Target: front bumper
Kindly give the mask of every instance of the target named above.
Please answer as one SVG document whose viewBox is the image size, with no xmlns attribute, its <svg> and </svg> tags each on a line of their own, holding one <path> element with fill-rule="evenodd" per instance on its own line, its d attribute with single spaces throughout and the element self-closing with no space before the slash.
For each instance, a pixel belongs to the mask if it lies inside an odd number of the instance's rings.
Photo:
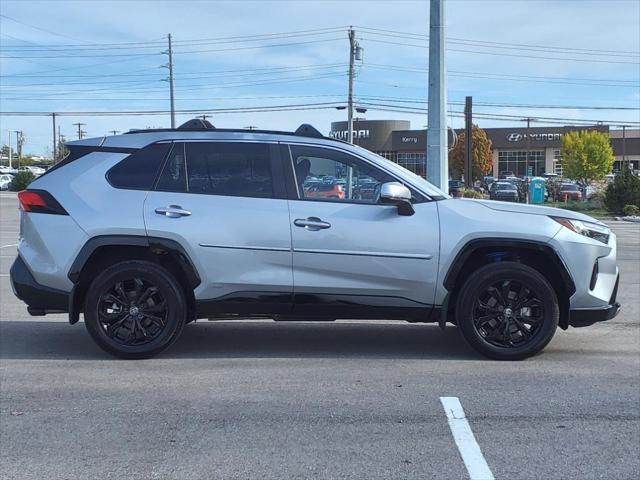
<svg viewBox="0 0 640 480">
<path fill-rule="evenodd" d="M 21 257 L 19 255 L 14 262 L 10 270 L 10 278 L 13 291 L 18 298 L 27 304 L 27 309 L 30 314 L 35 316 L 44 315 L 48 313 L 64 313 L 68 311 L 69 301 L 69 294 L 65 292 L 41 285 L 37 282 Z"/>
<path fill-rule="evenodd" d="M 569 310 L 569 325 L 576 327 L 584 327 L 589 326 L 595 323 L 609 320 L 615 317 L 619 313 L 621 306 L 616 300 L 619 282 L 619 275 L 618 275 L 612 295 L 607 306 L 596 308 L 587 308 L 583 309 L 579 308 Z"/>
</svg>

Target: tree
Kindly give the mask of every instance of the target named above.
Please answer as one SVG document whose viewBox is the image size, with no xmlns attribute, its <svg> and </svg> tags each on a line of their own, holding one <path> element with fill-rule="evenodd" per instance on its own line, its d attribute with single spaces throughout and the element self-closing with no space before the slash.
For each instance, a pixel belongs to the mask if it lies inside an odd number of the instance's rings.
<svg viewBox="0 0 640 480">
<path fill-rule="evenodd" d="M 562 162 L 564 175 L 580 182 L 584 185 L 588 185 L 594 180 L 602 179 L 611 172 L 615 157 L 607 134 L 603 132 L 593 131 L 573 131 L 562 135 Z"/>
<path fill-rule="evenodd" d="M 493 160 L 492 143 L 484 130 L 473 124 L 472 129 L 472 163 L 473 167 L 472 178 L 480 178 L 492 171 Z M 458 135 L 458 140 L 456 145 L 449 153 L 449 169 L 462 173 L 464 172 L 465 168 L 466 146 L 465 133 Z"/>
<path fill-rule="evenodd" d="M 605 196 L 605 205 L 610 212 L 617 213 L 622 212 L 625 206 L 630 205 L 640 206 L 640 179 L 633 174 L 629 168 L 623 166 L 620 173 L 617 174 L 613 182 L 607 186 Z"/>
<path fill-rule="evenodd" d="M 3 158 L 6 157 L 8 158 L 9 156 L 9 146 L 7 145 L 3 145 L 1 149 L 1 154 Z M 11 149 L 11 154 L 13 158 L 18 158 L 14 149 Z"/>
</svg>

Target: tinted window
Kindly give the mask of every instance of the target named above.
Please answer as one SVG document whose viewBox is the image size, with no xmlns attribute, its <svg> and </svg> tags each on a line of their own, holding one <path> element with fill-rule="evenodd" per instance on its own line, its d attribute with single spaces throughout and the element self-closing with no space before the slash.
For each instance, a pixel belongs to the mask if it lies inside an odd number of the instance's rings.
<svg viewBox="0 0 640 480">
<path fill-rule="evenodd" d="M 394 181 L 391 176 L 354 157 L 344 153 L 333 150 L 315 147 L 291 146 L 293 165 L 300 198 L 330 201 L 343 201 L 365 203 L 377 203 L 379 199 L 380 187 L 382 183 Z"/>
<path fill-rule="evenodd" d="M 185 159 L 184 151 L 185 147 L 183 143 L 175 143 L 172 148 L 168 157 L 156 186 L 156 190 L 178 192 L 186 192 Z"/>
<path fill-rule="evenodd" d="M 116 188 L 146 190 L 151 189 L 164 159 L 170 147 L 170 143 L 160 143 L 151 145 L 132 154 L 120 162 L 108 172 L 107 177 L 110 183 Z"/>
<path fill-rule="evenodd" d="M 188 181 L 188 192 L 193 193 L 232 196 L 240 196 L 266 198 L 273 197 L 273 189 L 270 158 L 270 148 L 268 144 L 246 143 L 211 143 L 195 142 L 186 144 L 186 150 Z"/>
</svg>

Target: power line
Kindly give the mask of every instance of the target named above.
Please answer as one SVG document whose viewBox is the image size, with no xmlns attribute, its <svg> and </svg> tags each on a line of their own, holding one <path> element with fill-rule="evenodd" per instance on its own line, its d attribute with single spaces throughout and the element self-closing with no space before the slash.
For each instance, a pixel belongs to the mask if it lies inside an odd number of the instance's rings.
<svg viewBox="0 0 640 480">
<path fill-rule="evenodd" d="M 541 45 L 532 44 L 512 43 L 501 42 L 462 38 L 458 37 L 446 37 L 449 42 L 469 42 L 507 46 L 515 48 L 526 47 L 547 49 L 551 49 L 569 52 L 591 52 L 605 55 L 610 54 L 629 54 L 632 56 L 640 56 L 640 51 L 616 50 L 594 49 L 569 47 L 563 46 Z M 424 34 L 390 30 L 368 27 L 359 27 L 357 28 L 364 31 L 371 31 L 368 33 L 378 32 L 381 36 L 385 33 L 394 35 L 388 35 L 390 36 L 428 40 L 428 35 Z"/>
</svg>

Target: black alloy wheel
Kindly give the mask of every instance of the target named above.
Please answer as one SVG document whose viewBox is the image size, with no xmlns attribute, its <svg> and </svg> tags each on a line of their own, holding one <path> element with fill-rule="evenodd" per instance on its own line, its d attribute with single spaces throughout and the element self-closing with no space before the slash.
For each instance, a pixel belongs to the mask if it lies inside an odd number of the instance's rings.
<svg viewBox="0 0 640 480">
<path fill-rule="evenodd" d="M 504 261 L 489 264 L 480 268 L 469 276 L 460 290 L 456 304 L 456 321 L 464 337 L 470 345 L 487 357 L 500 360 L 521 360 L 540 352 L 552 338 L 559 322 L 559 308 L 556 292 L 545 277 L 534 268 L 516 262 Z"/>
<path fill-rule="evenodd" d="M 508 348 L 520 346 L 533 339 L 544 321 L 544 306 L 537 293 L 520 281 L 506 279 L 490 285 L 477 295 L 472 315 L 474 327 L 479 335 L 494 346 Z"/>
<path fill-rule="evenodd" d="M 118 281 L 100 296 L 98 308 L 99 325 L 110 339 L 117 343 L 124 345 L 139 345 L 151 342 L 161 334 L 167 323 L 168 306 L 159 288 L 150 282 L 137 277 L 130 280 Z"/>
<path fill-rule="evenodd" d="M 84 310 L 85 326 L 92 337 L 102 349 L 120 358 L 133 359 L 149 358 L 169 347 L 178 337 L 185 323 L 187 310 L 184 291 L 172 274 L 162 267 L 152 262 L 136 260 L 117 263 L 99 274 L 91 284 L 86 296 Z"/>
</svg>

